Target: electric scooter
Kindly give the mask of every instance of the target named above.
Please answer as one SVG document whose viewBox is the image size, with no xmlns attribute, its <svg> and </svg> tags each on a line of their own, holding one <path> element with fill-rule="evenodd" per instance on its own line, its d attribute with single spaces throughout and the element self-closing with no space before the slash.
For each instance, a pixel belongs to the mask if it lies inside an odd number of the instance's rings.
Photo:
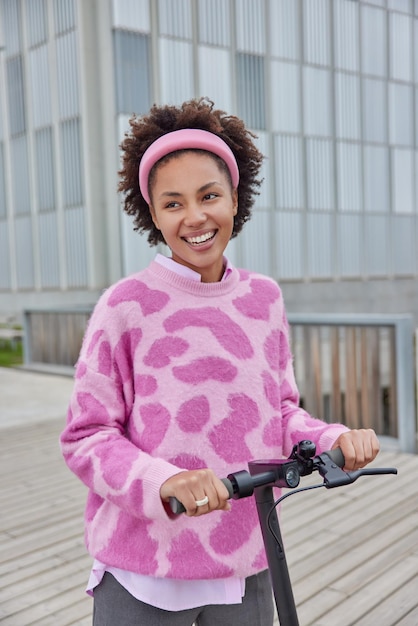
<svg viewBox="0 0 418 626">
<path fill-rule="evenodd" d="M 272 586 L 279 620 L 281 626 L 299 626 L 298 618 L 276 508 L 284 499 L 298 492 L 324 487 L 329 489 L 350 484 L 362 476 L 389 474 L 397 474 L 397 468 L 366 468 L 349 472 L 343 471 L 345 460 L 339 448 L 316 455 L 316 448 L 314 443 L 306 439 L 294 446 L 291 454 L 287 459 L 275 460 L 257 460 L 249 462 L 248 467 L 249 471 L 243 470 L 232 473 L 222 480 L 228 490 L 230 498 L 238 499 L 254 495 L 267 558 Z M 312 474 L 316 470 L 323 479 L 323 483 L 297 488 L 301 477 Z M 170 507 L 174 514 L 184 513 L 185 507 L 175 498 L 170 498 Z M 273 494 L 273 487 L 292 489 L 275 501 Z"/>
</svg>

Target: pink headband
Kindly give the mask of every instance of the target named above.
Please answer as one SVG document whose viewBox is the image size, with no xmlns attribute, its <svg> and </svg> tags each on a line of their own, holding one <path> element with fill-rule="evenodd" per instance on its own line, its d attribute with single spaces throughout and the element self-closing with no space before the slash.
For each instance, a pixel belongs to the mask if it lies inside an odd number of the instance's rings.
<svg viewBox="0 0 418 626">
<path fill-rule="evenodd" d="M 141 194 L 149 205 L 150 201 L 148 190 L 148 178 L 151 170 L 155 163 L 168 154 L 183 149 L 200 149 L 213 153 L 221 158 L 226 164 L 230 173 L 233 187 L 237 188 L 239 180 L 239 170 L 233 153 L 227 144 L 218 136 L 208 131 L 197 129 L 182 129 L 165 134 L 153 142 L 145 152 L 140 162 L 139 169 L 139 182 Z"/>
</svg>

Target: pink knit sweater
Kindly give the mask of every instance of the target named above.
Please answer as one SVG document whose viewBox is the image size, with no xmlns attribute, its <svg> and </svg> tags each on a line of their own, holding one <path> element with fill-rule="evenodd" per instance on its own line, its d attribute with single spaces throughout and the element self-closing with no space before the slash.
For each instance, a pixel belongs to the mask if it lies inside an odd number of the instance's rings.
<svg viewBox="0 0 418 626">
<path fill-rule="evenodd" d="M 183 579 L 212 579 L 232 576 L 247 577 L 267 567 L 256 511 L 252 498 L 234 501 L 230 512 L 213 512 L 195 519 L 183 515 L 174 520 L 168 516 L 158 494 L 162 483 L 180 470 L 211 467 L 219 477 L 246 467 L 249 459 L 287 457 L 294 443 L 307 437 L 315 442 L 319 451 L 328 450 L 339 435 L 348 429 L 341 425 L 326 425 L 299 408 L 282 297 L 276 282 L 264 276 L 234 269 L 226 282 L 202 283 L 182 277 L 154 262 L 147 269 L 114 285 L 101 297 L 90 320 L 76 370 L 75 384 L 66 427 L 61 437 L 62 452 L 69 467 L 89 488 L 85 517 L 86 546 L 92 555 L 106 564 L 145 575 Z"/>
</svg>

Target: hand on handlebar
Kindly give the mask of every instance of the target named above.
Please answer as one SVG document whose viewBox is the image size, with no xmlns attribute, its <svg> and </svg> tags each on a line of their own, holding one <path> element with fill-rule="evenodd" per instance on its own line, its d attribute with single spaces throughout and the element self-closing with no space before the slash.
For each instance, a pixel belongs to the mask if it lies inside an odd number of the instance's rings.
<svg viewBox="0 0 418 626">
<path fill-rule="evenodd" d="M 198 516 L 206 514 L 214 510 L 230 510 L 231 506 L 227 499 L 231 497 L 226 487 L 211 469 L 198 469 L 200 470 L 183 471 L 173 476 L 163 483 L 160 489 L 160 496 L 163 501 L 168 503 L 170 499 L 175 498 L 182 503 L 188 516 Z"/>
<path fill-rule="evenodd" d="M 365 467 L 369 463 L 374 460 L 378 453 L 380 448 L 379 442 L 375 433 L 372 429 L 354 429 L 340 435 L 331 448 L 334 449 L 340 447 L 345 459 L 344 471 L 352 471 Z"/>
</svg>

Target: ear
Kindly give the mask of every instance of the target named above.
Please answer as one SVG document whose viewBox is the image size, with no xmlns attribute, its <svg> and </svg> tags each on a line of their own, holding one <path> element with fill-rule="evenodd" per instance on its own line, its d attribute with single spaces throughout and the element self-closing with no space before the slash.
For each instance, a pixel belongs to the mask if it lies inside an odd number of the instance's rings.
<svg viewBox="0 0 418 626">
<path fill-rule="evenodd" d="M 236 188 L 232 191 L 233 210 L 233 215 L 236 216 L 238 211 L 238 192 Z"/>
<path fill-rule="evenodd" d="M 155 226 L 158 230 L 160 230 L 156 216 L 155 210 L 151 204 L 150 203 L 149 208 L 152 220 Z"/>
</svg>

